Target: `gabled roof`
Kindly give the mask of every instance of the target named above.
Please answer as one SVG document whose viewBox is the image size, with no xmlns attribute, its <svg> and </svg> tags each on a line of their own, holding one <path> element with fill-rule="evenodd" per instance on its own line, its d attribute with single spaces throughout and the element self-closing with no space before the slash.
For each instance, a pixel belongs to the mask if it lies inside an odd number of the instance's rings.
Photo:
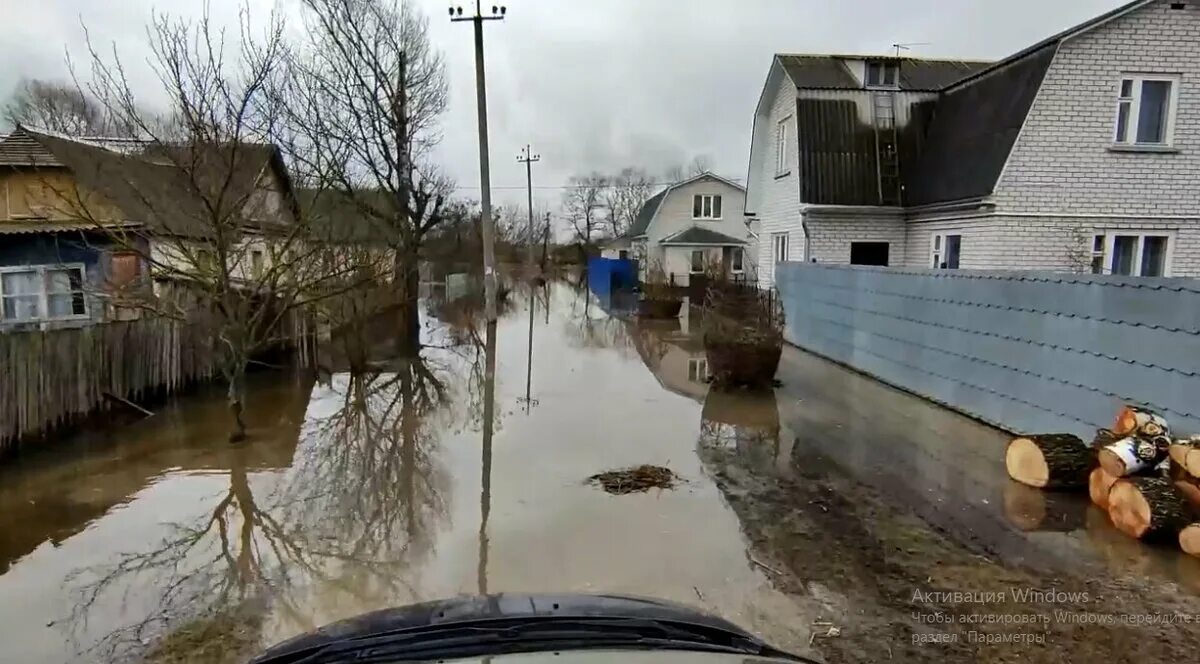
<svg viewBox="0 0 1200 664">
<path fill-rule="evenodd" d="M 253 144 L 196 147 L 164 146 L 144 141 L 140 149 L 111 150 L 91 140 L 72 138 L 19 126 L 0 146 L 10 166 L 67 167 L 82 189 L 99 193 L 118 207 L 125 218 L 120 221 L 136 221 L 157 232 L 188 236 L 202 235 L 209 231 L 204 220 L 212 215 L 205 202 L 217 199 L 216 192 L 223 192 L 227 202 L 246 202 L 258 184 L 260 176 L 268 166 L 277 168 L 290 197 L 290 183 L 277 148 L 271 145 Z M 178 167 L 179 163 L 187 163 L 188 169 Z"/>
<path fill-rule="evenodd" d="M 910 91 L 937 91 L 990 66 L 990 62 L 958 60 L 943 60 L 878 56 L 818 55 L 803 55 L 779 54 L 778 58 L 784 70 L 798 89 L 864 89 L 864 85 L 852 74 L 845 63 L 849 60 L 862 60 L 896 62 L 899 66 L 898 89 Z"/>
<path fill-rule="evenodd" d="M 624 236 L 631 238 L 645 235 L 659 207 L 668 194 L 674 189 L 702 179 L 711 179 L 721 182 L 744 192 L 745 188 L 735 182 L 721 177 L 711 172 L 705 172 L 673 184 L 649 199 L 642 205 L 634 222 Z"/>
<path fill-rule="evenodd" d="M 746 245 L 747 242 L 713 230 L 693 225 L 689 228 L 666 237 L 658 244 L 663 245 L 716 245 L 721 246 Z"/>
</svg>

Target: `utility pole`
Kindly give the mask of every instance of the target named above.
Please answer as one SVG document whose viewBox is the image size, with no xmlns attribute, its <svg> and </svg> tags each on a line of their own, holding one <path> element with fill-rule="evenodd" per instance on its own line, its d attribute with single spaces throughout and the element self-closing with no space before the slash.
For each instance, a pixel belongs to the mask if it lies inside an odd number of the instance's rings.
<svg viewBox="0 0 1200 664">
<path fill-rule="evenodd" d="M 503 6 L 492 6 L 492 16 L 482 16 L 480 0 L 476 0 L 475 16 L 463 16 L 462 6 L 452 6 L 450 10 L 451 22 L 470 21 L 474 22 L 474 44 L 475 50 L 480 164 L 481 210 L 481 237 L 483 245 L 483 261 L 485 296 L 485 313 L 487 322 L 493 322 L 497 319 L 494 221 L 491 208 L 490 175 L 483 40 L 483 20 L 503 20 L 507 8 Z"/>
<path fill-rule="evenodd" d="M 532 204 L 532 191 L 531 164 L 540 161 L 540 155 L 531 154 L 531 147 L 528 143 L 522 154 L 517 156 L 517 161 L 526 165 L 527 174 L 528 210 L 528 236 L 529 245 L 527 259 L 529 278 L 533 278 L 534 253 L 536 230 L 535 232 Z"/>
</svg>

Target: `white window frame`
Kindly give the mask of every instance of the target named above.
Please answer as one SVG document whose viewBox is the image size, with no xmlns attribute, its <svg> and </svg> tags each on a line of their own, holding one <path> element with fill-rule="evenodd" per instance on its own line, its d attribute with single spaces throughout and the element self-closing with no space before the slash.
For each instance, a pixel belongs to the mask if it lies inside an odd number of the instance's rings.
<svg viewBox="0 0 1200 664">
<path fill-rule="evenodd" d="M 1180 77 L 1176 75 L 1123 73 L 1117 83 L 1116 92 L 1117 97 L 1113 119 L 1113 144 L 1120 146 L 1143 147 L 1173 147 L 1174 139 L 1178 109 L 1178 99 L 1180 84 Z M 1163 143 L 1137 143 L 1138 126 L 1142 96 L 1142 84 L 1148 82 L 1167 82 L 1171 84 Z M 1124 138 L 1117 133 L 1120 128 L 1120 110 L 1125 105 L 1129 105 L 1129 115 Z M 1132 81 L 1130 97 L 1122 96 L 1121 91 L 1125 81 Z"/>
<path fill-rule="evenodd" d="M 707 252 L 703 249 L 694 249 L 689 251 L 688 257 L 689 265 L 689 274 L 703 274 L 707 257 Z M 701 264 L 699 269 L 697 270 L 694 262 L 695 254 L 701 253 Z"/>
<path fill-rule="evenodd" d="M 788 231 L 779 233 L 772 233 L 772 263 L 775 264 L 789 260 L 790 240 Z"/>
<path fill-rule="evenodd" d="M 721 215 L 723 215 L 724 209 L 722 195 L 718 194 L 693 194 L 692 213 L 692 218 L 698 220 L 719 220 L 724 217 L 713 214 L 719 200 L 721 204 Z M 696 214 L 697 206 L 697 199 L 699 199 L 700 206 L 700 215 Z"/>
<path fill-rule="evenodd" d="M 875 89 L 897 89 L 899 76 L 899 63 L 894 61 L 882 60 L 869 60 L 864 63 L 863 75 L 864 87 Z M 871 65 L 877 65 L 881 73 L 881 82 L 870 82 Z M 886 71 L 892 71 L 893 75 L 891 83 L 886 81 Z"/>
<path fill-rule="evenodd" d="M 746 257 L 744 249 L 740 247 L 735 247 L 731 249 L 730 258 L 730 268 L 732 273 L 737 274 L 745 273 L 745 261 Z M 735 260 L 735 256 L 740 256 L 741 260 L 741 267 L 737 266 Z"/>
<path fill-rule="evenodd" d="M 8 319 L 4 317 L 3 299 L 4 301 L 3 279 L 0 279 L 0 322 L 7 323 L 25 323 L 50 321 L 83 320 L 89 319 L 91 314 L 89 299 L 87 293 L 87 271 L 84 263 L 71 263 L 13 266 L 0 267 L 0 274 L 34 272 L 38 274 L 41 287 L 38 302 L 38 315 L 28 319 Z M 78 268 L 80 272 L 80 279 L 84 313 L 53 317 L 50 316 L 48 278 L 47 273 L 51 271 L 58 271 Z"/>
<path fill-rule="evenodd" d="M 790 173 L 788 161 L 788 147 L 787 128 L 792 116 L 788 116 L 778 121 L 776 132 L 776 166 L 775 173 L 776 177 L 781 177 Z"/>
<path fill-rule="evenodd" d="M 936 233 L 931 237 L 930 246 L 930 262 L 929 264 L 931 269 L 961 269 L 963 233 L 957 230 L 945 232 Z M 959 267 L 955 268 L 941 268 L 942 259 L 946 253 L 947 237 L 959 237 Z"/>
<path fill-rule="evenodd" d="M 698 382 L 702 383 L 707 381 L 709 377 L 707 358 L 703 357 L 697 358 L 688 358 L 688 379 L 693 382 Z"/>
<path fill-rule="evenodd" d="M 1165 237 L 1167 240 L 1162 277 L 1168 277 L 1172 276 L 1173 260 L 1173 255 L 1176 243 L 1176 232 L 1172 230 L 1134 229 L 1115 229 L 1095 232 L 1093 236 L 1093 248 L 1097 238 L 1104 237 L 1101 267 L 1101 274 L 1110 275 L 1114 274 L 1113 267 L 1115 239 L 1119 236 L 1130 236 L 1138 238 L 1131 267 L 1131 274 L 1122 276 L 1139 277 L 1141 272 L 1146 237 Z"/>
</svg>

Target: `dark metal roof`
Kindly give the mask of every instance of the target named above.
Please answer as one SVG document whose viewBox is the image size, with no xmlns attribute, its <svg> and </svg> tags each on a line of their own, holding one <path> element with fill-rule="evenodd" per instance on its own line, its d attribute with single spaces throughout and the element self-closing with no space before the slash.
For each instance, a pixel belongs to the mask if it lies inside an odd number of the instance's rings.
<svg viewBox="0 0 1200 664">
<path fill-rule="evenodd" d="M 864 89 L 864 85 L 860 83 L 844 64 L 847 59 L 899 62 L 899 89 L 913 91 L 937 91 L 990 66 L 992 63 L 955 60 L 935 60 L 915 58 L 899 58 L 880 56 L 802 55 L 778 55 L 782 66 L 798 89 Z"/>
<path fill-rule="evenodd" d="M 737 239 L 719 232 L 697 226 L 693 226 L 685 230 L 665 238 L 659 243 L 663 245 L 743 245 L 748 244 L 743 240 Z"/>
<path fill-rule="evenodd" d="M 630 237 L 636 237 L 645 234 L 660 204 L 670 190 L 670 186 L 646 201 L 640 209 L 636 218 L 625 236 Z"/>
<path fill-rule="evenodd" d="M 1024 58 L 981 78 L 943 94 L 935 104 L 920 157 L 907 169 L 902 166 L 906 205 L 919 205 L 981 197 L 992 193 L 1055 53 L 1056 45 L 1050 44 Z"/>
</svg>

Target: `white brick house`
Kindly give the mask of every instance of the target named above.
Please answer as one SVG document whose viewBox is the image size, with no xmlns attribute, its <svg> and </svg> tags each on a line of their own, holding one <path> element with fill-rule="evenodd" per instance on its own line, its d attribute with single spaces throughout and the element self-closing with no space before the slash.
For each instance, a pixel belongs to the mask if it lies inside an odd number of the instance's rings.
<svg viewBox="0 0 1200 664">
<path fill-rule="evenodd" d="M 646 201 L 628 232 L 610 244 L 604 255 L 625 251 L 639 261 L 640 275 L 644 280 L 647 268 L 661 266 L 669 280 L 680 287 L 689 285 L 691 274 L 701 272 L 715 264 L 734 277 L 756 274 L 757 239 L 743 216 L 745 192 L 741 186 L 711 173 L 705 173 L 672 185 Z"/>
<path fill-rule="evenodd" d="M 1200 276 L 1200 0 L 1136 0 L 993 64 L 853 56 L 775 56 L 755 115 L 745 212 L 761 222 L 760 284 L 769 287 L 776 259 L 879 264 L 916 268 L 1017 269 L 1112 273 L 1151 276 Z"/>
</svg>

